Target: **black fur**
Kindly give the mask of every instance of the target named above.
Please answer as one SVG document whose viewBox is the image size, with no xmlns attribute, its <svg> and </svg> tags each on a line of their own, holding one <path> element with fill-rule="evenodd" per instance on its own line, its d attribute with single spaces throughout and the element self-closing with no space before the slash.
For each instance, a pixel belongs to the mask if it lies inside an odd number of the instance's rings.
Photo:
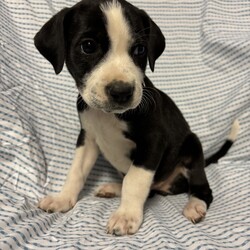
<svg viewBox="0 0 250 250">
<path fill-rule="evenodd" d="M 76 147 L 78 147 L 84 145 L 85 137 L 85 130 L 83 129 L 81 129 L 77 140 Z"/>
<path fill-rule="evenodd" d="M 56 74 L 60 73 L 63 67 L 65 59 L 65 50 L 64 27 L 64 19 L 65 15 L 68 11 L 67 7 L 66 9 L 61 10 L 58 14 L 51 18 L 36 35 L 34 41 L 35 41 L 35 45 L 36 47 L 43 56 L 49 61 L 50 61 L 54 68 Z"/>
<path fill-rule="evenodd" d="M 231 147 L 233 143 L 234 142 L 228 139 L 222 146 L 219 150 L 220 151 L 218 151 L 207 159 L 205 161 L 205 165 L 207 166 L 213 163 L 217 163 L 219 159 L 226 155 L 226 154 Z"/>
<path fill-rule="evenodd" d="M 134 141 L 137 146 L 130 156 L 135 165 L 147 167 L 147 169 L 156 170 L 154 181 L 156 183 L 167 179 L 174 170 L 177 165 L 182 165 L 189 170 L 189 193 L 205 201 L 209 207 L 212 200 L 212 193 L 207 180 L 204 169 L 205 163 L 201 144 L 197 136 L 192 133 L 187 123 L 178 108 L 170 98 L 166 94 L 155 88 L 146 76 L 144 82 L 146 86 L 145 90 L 150 91 L 151 95 L 154 99 L 154 103 L 147 102 L 148 107 L 143 108 L 139 107 L 133 111 L 129 111 L 116 116 L 128 123 L 130 130 L 126 133 L 126 137 Z M 176 194 L 188 191 L 186 180 L 182 182 L 184 176 L 179 176 L 174 182 L 169 194 Z M 156 190 L 155 192 L 164 195 L 168 194 Z M 202 188 L 197 190 L 197 184 Z"/>
</svg>

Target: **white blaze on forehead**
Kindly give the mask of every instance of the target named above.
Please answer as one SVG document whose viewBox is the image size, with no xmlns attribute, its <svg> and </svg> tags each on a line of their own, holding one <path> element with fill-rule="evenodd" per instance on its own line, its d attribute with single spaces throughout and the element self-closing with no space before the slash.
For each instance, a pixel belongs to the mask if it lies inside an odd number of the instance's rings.
<svg viewBox="0 0 250 250">
<path fill-rule="evenodd" d="M 127 53 L 129 48 L 130 43 L 132 43 L 132 39 L 130 29 L 128 24 L 123 13 L 123 11 L 120 3 L 114 0 L 101 5 L 101 9 L 105 15 L 107 23 L 107 27 L 106 25 L 107 30 L 111 43 L 111 50 L 116 53 L 118 54 Z"/>
</svg>

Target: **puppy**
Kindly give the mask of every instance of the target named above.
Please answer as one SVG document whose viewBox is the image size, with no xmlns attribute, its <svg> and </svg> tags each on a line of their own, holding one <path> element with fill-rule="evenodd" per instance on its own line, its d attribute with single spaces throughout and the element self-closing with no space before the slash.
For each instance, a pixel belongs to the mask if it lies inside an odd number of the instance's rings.
<svg viewBox="0 0 250 250">
<path fill-rule="evenodd" d="M 144 204 L 148 196 L 157 193 L 165 195 L 188 192 L 190 196 L 189 200 L 183 211 L 184 216 L 194 223 L 198 222 L 203 219 L 213 199 L 212 193 L 204 170 L 205 162 L 201 144 L 197 136 L 192 132 L 180 111 L 171 99 L 164 93 L 156 88 L 145 74 L 148 59 L 150 68 L 154 72 L 155 62 L 165 49 L 165 39 L 160 29 L 147 14 L 124 0 L 84 0 L 70 8 L 65 8 L 50 19 L 35 36 L 35 45 L 39 51 L 53 66 L 56 74 L 60 73 L 65 62 L 70 73 L 74 79 L 79 92 L 77 105 L 81 126 L 73 162 L 61 192 L 54 196 L 47 196 L 39 202 L 39 208 L 49 212 L 66 212 L 74 206 L 90 172 L 100 152 L 120 172 L 124 174 L 123 185 L 115 183 L 107 184 L 99 188 L 96 195 L 102 197 L 122 196 L 119 208 L 111 216 L 107 225 L 107 233 L 119 235 L 133 234 L 137 232 L 143 220 L 143 212 Z M 209 159 L 208 163 L 217 161 L 230 147 L 235 137 L 235 127 L 234 125 L 233 136 L 217 154 Z"/>
</svg>

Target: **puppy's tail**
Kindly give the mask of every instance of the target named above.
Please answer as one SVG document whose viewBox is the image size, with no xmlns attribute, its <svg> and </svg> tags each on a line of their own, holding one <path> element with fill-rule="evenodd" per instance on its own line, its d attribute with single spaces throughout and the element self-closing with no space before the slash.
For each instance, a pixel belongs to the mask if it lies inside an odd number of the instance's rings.
<svg viewBox="0 0 250 250">
<path fill-rule="evenodd" d="M 219 150 L 211 156 L 205 160 L 205 166 L 207 166 L 213 163 L 217 163 L 219 159 L 226 155 L 226 154 L 229 150 L 233 144 L 236 139 L 239 132 L 240 127 L 239 122 L 236 118 L 234 121 L 232 125 L 231 130 L 225 142 Z"/>
</svg>

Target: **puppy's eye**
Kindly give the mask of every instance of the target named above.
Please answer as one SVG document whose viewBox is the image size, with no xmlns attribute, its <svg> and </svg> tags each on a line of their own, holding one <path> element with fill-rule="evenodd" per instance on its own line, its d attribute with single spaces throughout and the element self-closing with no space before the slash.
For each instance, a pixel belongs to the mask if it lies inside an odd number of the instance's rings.
<svg viewBox="0 0 250 250">
<path fill-rule="evenodd" d="M 140 44 L 139 44 L 135 46 L 134 46 L 132 50 L 134 56 L 141 56 L 145 54 L 146 52 L 146 47 L 144 45 Z"/>
<path fill-rule="evenodd" d="M 84 54 L 89 55 L 95 53 L 97 49 L 97 45 L 95 41 L 91 39 L 87 39 L 83 41 L 81 45 L 81 49 Z"/>
</svg>

